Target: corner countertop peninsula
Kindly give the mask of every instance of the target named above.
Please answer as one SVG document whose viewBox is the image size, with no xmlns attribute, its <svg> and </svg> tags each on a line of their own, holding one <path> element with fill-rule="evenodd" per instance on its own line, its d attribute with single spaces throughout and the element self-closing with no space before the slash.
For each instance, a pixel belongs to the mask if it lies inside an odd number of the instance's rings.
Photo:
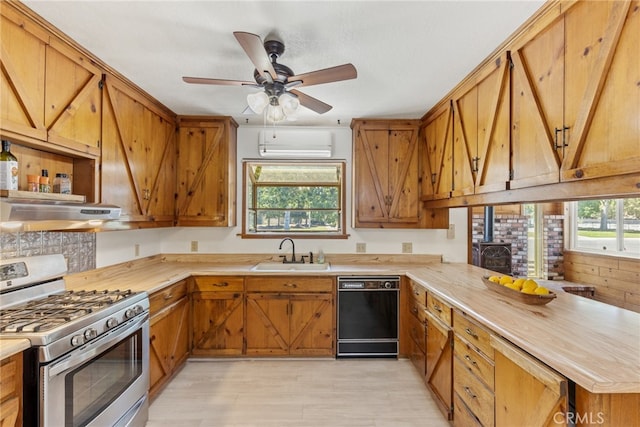
<svg viewBox="0 0 640 427">
<path fill-rule="evenodd" d="M 458 309 L 472 316 L 496 333 L 563 375 L 591 393 L 640 393 L 640 314 L 593 300 L 563 292 L 560 286 L 555 287 L 557 298 L 545 306 L 527 305 L 492 292 L 482 284 L 481 277 L 490 271 L 474 266 L 461 263 L 443 263 L 439 256 L 421 255 L 411 256 L 369 255 L 363 263 L 354 256 L 327 256 L 332 266 L 328 271 L 263 272 L 251 270 L 256 262 L 266 260 L 258 256 L 200 255 L 159 255 L 85 272 L 66 276 L 65 281 L 68 289 L 129 289 L 151 293 L 191 276 L 212 275 L 238 276 L 259 275 L 328 275 L 397 274 L 406 276 Z"/>
</svg>

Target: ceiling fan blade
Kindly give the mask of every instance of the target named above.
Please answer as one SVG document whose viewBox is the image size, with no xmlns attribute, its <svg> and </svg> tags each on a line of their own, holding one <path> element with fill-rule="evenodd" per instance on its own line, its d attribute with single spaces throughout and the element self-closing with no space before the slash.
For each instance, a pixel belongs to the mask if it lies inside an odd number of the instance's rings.
<svg viewBox="0 0 640 427">
<path fill-rule="evenodd" d="M 224 85 L 239 86 L 248 86 L 246 85 L 254 86 L 258 86 L 256 82 L 244 81 L 233 80 L 217 79 L 210 78 L 188 77 L 182 77 L 183 81 L 187 83 L 198 84 Z"/>
<path fill-rule="evenodd" d="M 315 98 L 305 94 L 296 90 L 290 90 L 289 92 L 297 96 L 299 101 L 301 105 L 314 111 L 320 114 L 325 113 L 332 109 L 332 106 L 325 103 Z"/>
<path fill-rule="evenodd" d="M 296 75 L 288 78 L 288 82 L 295 82 L 300 81 L 303 82 L 297 86 L 307 86 L 327 83 L 345 80 L 353 79 L 357 77 L 357 72 L 354 66 L 350 64 L 346 64 L 312 72 Z"/>
<path fill-rule="evenodd" d="M 260 37 L 254 34 L 245 32 L 233 32 L 234 35 L 256 68 L 260 73 L 264 74 L 265 72 L 269 73 L 273 80 L 277 79 L 277 74 L 265 49 L 262 41 Z"/>
</svg>

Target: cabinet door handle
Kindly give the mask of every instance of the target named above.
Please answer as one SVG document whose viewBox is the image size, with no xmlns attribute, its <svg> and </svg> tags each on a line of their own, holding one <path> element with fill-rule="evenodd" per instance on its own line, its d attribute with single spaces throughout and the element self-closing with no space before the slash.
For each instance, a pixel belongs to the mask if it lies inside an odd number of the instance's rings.
<svg viewBox="0 0 640 427">
<path fill-rule="evenodd" d="M 470 397 L 475 399 L 476 397 L 476 396 L 471 390 L 469 387 L 465 386 L 464 389 L 464 390 Z"/>
<path fill-rule="evenodd" d="M 478 336 L 474 331 L 469 328 L 466 328 L 465 331 L 467 334 L 476 339 L 478 338 Z"/>
<path fill-rule="evenodd" d="M 219 287 L 225 287 L 229 286 L 228 282 L 223 282 L 221 283 L 215 283 L 214 286 Z"/>
<path fill-rule="evenodd" d="M 463 357 L 473 365 L 477 367 L 477 363 L 472 359 L 471 359 L 469 355 L 466 355 Z"/>
<path fill-rule="evenodd" d="M 433 304 L 433 306 L 434 310 L 438 311 L 440 314 L 442 311 L 441 307 L 436 304 Z"/>
<path fill-rule="evenodd" d="M 418 311 L 419 310 L 415 307 L 414 307 L 411 309 L 412 313 L 417 315 Z"/>
<path fill-rule="evenodd" d="M 297 284 L 293 283 L 285 283 L 284 286 L 286 287 L 293 288 L 297 288 Z"/>
<path fill-rule="evenodd" d="M 173 294 L 171 293 L 167 294 L 164 295 L 164 300 L 168 300 L 173 298 Z"/>
</svg>

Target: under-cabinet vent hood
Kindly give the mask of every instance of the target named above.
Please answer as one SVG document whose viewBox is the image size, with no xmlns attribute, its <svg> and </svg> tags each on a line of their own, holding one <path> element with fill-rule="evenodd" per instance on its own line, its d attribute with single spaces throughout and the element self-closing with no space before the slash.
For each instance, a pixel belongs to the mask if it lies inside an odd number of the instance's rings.
<svg viewBox="0 0 640 427">
<path fill-rule="evenodd" d="M 119 220 L 122 208 L 110 205 L 80 202 L 21 198 L 1 198 L 0 200 L 0 227 L 5 231 L 28 231 L 51 230 L 72 230 L 93 229 L 102 227 L 105 221 Z"/>
</svg>

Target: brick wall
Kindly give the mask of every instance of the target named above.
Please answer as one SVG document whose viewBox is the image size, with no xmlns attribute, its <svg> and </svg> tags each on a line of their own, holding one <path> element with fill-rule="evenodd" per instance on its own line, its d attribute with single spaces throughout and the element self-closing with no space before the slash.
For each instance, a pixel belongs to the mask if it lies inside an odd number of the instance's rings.
<svg viewBox="0 0 640 427">
<path fill-rule="evenodd" d="M 6 259 L 29 256 L 52 254 L 61 254 L 66 258 L 69 273 L 75 273 L 95 269 L 96 265 L 96 234 L 91 232 L 65 232 L 33 231 L 31 232 L 0 232 L 0 259 Z"/>
<path fill-rule="evenodd" d="M 564 277 L 564 257 L 563 253 L 564 249 L 564 215 L 544 215 L 543 220 L 543 278 L 551 280 L 562 280 Z"/>
</svg>

